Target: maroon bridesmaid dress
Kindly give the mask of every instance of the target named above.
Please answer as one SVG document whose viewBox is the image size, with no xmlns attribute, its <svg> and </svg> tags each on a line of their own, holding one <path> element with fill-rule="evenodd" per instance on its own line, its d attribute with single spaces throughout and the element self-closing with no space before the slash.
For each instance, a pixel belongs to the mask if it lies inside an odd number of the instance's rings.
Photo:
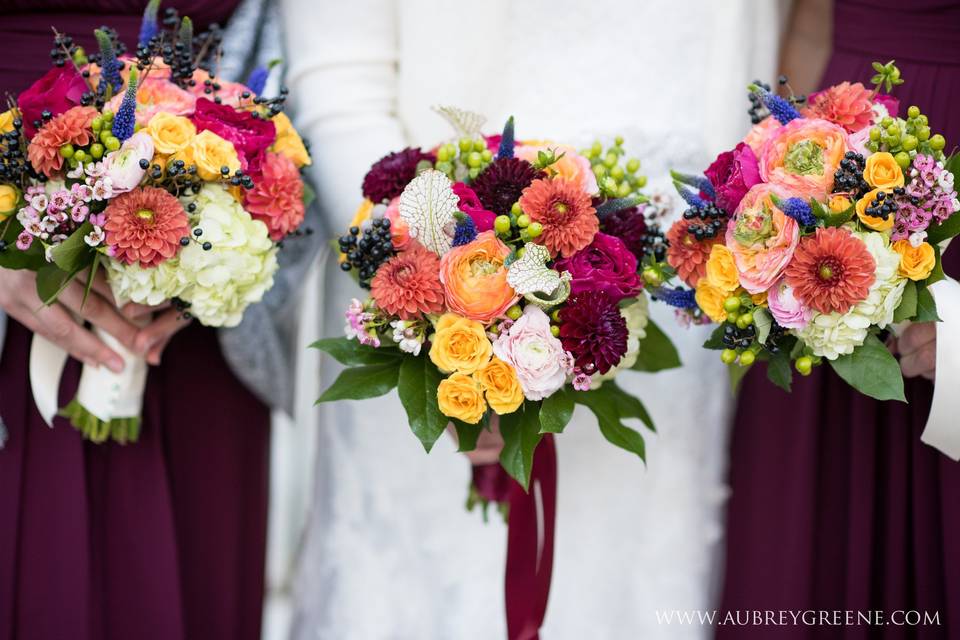
<svg viewBox="0 0 960 640">
<path fill-rule="evenodd" d="M 51 430 L 42 421 L 34 405 L 27 378 L 30 332 L 11 320 L 0 360 L 0 414 L 10 433 L 0 456 L 0 640 L 178 640 L 259 639 L 264 579 L 270 412 L 237 381 L 226 365 L 213 330 L 193 325 L 181 331 L 165 350 L 162 366 L 150 368 L 140 441 L 131 445 L 91 444 L 60 418 Z M 135 46 L 143 3 L 129 0 L 5 0 L 0 23 L 0 96 L 16 95 L 48 69 L 53 25 L 93 51 L 92 30 L 103 23 L 117 28 L 127 46 Z M 177 1 L 181 15 L 189 15 L 200 25 L 227 21 L 235 2 Z M 69 363 L 60 391 L 64 401 L 76 390 L 80 366 Z"/>
<path fill-rule="evenodd" d="M 721 605 L 723 610 L 883 610 L 887 614 L 910 609 L 939 613 L 939 626 L 860 626 L 717 627 L 717 638 L 885 638 L 960 639 L 960 465 L 919 440 L 931 403 L 932 383 L 920 378 L 906 381 L 908 404 L 876 401 L 856 393 L 824 365 L 808 378 L 795 379 L 792 395 L 768 383 L 762 371 L 752 371 L 743 382 L 732 435 L 729 480 L 732 488 L 727 527 L 726 572 Z M 894 90 L 902 112 L 916 103 L 929 118 L 932 129 L 943 134 L 951 147 L 960 144 L 960 0 L 835 0 L 833 53 L 821 85 L 828 86 L 846 80 L 867 82 L 873 74 L 869 63 L 895 59 L 906 82 Z M 945 271 L 960 278 L 960 248 L 952 247 L 945 255 Z"/>
</svg>

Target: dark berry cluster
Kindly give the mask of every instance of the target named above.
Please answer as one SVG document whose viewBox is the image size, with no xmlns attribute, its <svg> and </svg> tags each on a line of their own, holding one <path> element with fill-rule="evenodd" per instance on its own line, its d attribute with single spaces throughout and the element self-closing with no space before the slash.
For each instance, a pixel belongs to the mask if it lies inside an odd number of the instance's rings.
<svg viewBox="0 0 960 640">
<path fill-rule="evenodd" d="M 78 50 L 78 46 L 74 42 L 73 38 L 55 31 L 54 46 L 50 52 L 50 56 L 53 62 L 56 67 L 64 67 L 69 60 L 71 60 Z"/>
<path fill-rule="evenodd" d="M 22 132 L 23 121 L 18 117 L 13 120 L 13 129 L 0 135 L 0 183 L 22 184 L 24 177 L 33 174 L 32 168 L 26 158 L 24 140 Z"/>
<path fill-rule="evenodd" d="M 735 323 L 725 322 L 723 325 L 723 333 L 721 339 L 724 346 L 729 349 L 746 349 L 750 347 L 756 336 L 756 328 L 752 323 L 743 328 L 739 328 Z"/>
<path fill-rule="evenodd" d="M 684 219 L 691 221 L 688 227 L 688 232 L 694 236 L 698 241 L 717 237 L 726 226 L 729 216 L 725 211 L 712 202 L 706 202 L 701 205 L 692 206 L 683 212 Z"/>
<path fill-rule="evenodd" d="M 649 256 L 658 262 L 663 262 L 666 258 L 668 243 L 664 232 L 659 223 L 648 223 L 646 232 L 642 240 L 644 256 Z"/>
<path fill-rule="evenodd" d="M 192 235 L 194 237 L 185 236 L 180 239 L 180 244 L 185 247 L 189 245 L 191 241 L 198 243 L 204 251 L 210 251 L 213 247 L 212 242 L 201 239 L 204 233 L 202 228 L 200 226 L 193 228 Z M 187 208 L 189 212 L 195 212 L 196 208 L 195 203 L 190 203 Z"/>
<path fill-rule="evenodd" d="M 264 106 L 268 112 L 265 117 L 271 118 L 279 113 L 283 111 L 289 91 L 288 87 L 282 86 L 279 89 L 279 95 L 273 98 L 269 98 L 265 96 L 258 96 L 253 99 L 254 104 Z M 262 115 L 255 110 L 252 114 L 255 118 Z M 250 95 L 243 95 L 244 98 L 248 98 Z"/>
<path fill-rule="evenodd" d="M 905 189 L 902 187 L 897 187 L 893 189 L 893 197 L 888 197 L 887 193 L 881 191 L 876 194 L 876 197 L 869 202 L 865 210 L 866 215 L 872 217 L 887 220 L 890 216 L 895 215 L 898 209 L 897 197 L 901 197 L 905 195 Z"/>
<path fill-rule="evenodd" d="M 765 343 L 762 345 L 766 350 L 772 354 L 776 354 L 780 352 L 782 347 L 781 343 L 782 339 L 788 335 L 786 328 L 773 321 L 773 322 Z"/>
<path fill-rule="evenodd" d="M 370 288 L 370 281 L 384 262 L 394 255 L 390 226 L 390 220 L 383 218 L 373 219 L 371 226 L 361 232 L 360 228 L 356 226 L 350 227 L 348 235 L 341 236 L 338 241 L 341 253 L 346 254 L 346 260 L 341 264 L 341 268 L 346 271 L 356 268 L 358 272 L 360 285 L 365 288 Z"/>
<path fill-rule="evenodd" d="M 171 298 L 171 303 L 173 307 L 179 314 L 182 319 L 189 320 L 193 317 L 190 311 L 190 303 L 185 301 L 178 297 Z"/>
<path fill-rule="evenodd" d="M 861 154 L 851 151 L 847 151 L 834 175 L 834 184 L 833 193 L 839 193 L 850 194 L 856 198 L 861 197 L 871 189 L 863 176 L 865 165 L 865 159 Z"/>
</svg>

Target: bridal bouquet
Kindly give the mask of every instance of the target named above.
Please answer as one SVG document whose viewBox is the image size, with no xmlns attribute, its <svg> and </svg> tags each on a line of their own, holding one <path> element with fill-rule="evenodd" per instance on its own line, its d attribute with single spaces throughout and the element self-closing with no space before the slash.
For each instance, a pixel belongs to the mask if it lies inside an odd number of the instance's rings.
<svg viewBox="0 0 960 640">
<path fill-rule="evenodd" d="M 873 90 L 847 81 L 805 98 L 781 98 L 759 83 L 750 86 L 754 127 L 735 148 L 720 154 L 703 176 L 675 175 L 677 186 L 689 207 L 670 230 L 667 264 L 650 263 L 648 276 L 658 284 L 676 275 L 692 289 L 661 287 L 659 298 L 685 309 L 695 318 L 720 323 L 705 347 L 721 350 L 721 359 L 733 368 L 735 379 L 756 360 L 766 360 L 769 379 L 789 391 L 794 368 L 803 376 L 825 359 L 841 378 L 863 393 L 876 398 L 905 400 L 899 365 L 883 343 L 883 331 L 903 321 L 933 321 L 939 319 L 929 286 L 944 278 L 940 255 L 947 241 L 960 231 L 960 207 L 954 180 L 960 168 L 958 156 L 945 157 L 946 142 L 916 105 L 901 112 L 897 100 L 885 92 L 902 82 L 898 68 L 874 62 Z"/>
<path fill-rule="evenodd" d="M 247 305 L 259 301 L 273 283 L 278 241 L 295 232 L 305 216 L 305 187 L 299 169 L 311 161 L 303 143 L 282 110 L 285 89 L 278 98 L 261 97 L 268 70 L 257 69 L 246 84 L 223 81 L 213 75 L 221 34 L 213 32 L 194 35 L 190 19 L 168 10 L 158 23 L 156 0 L 148 4 L 135 54 L 130 57 L 109 27 L 95 31 L 100 52 L 88 55 L 68 36 L 56 34 L 52 69 L 21 94 L 0 119 L 0 267 L 36 270 L 39 298 L 49 305 L 74 278 L 84 277 L 88 294 L 101 268 L 118 300 L 154 305 L 171 300 L 177 309 L 207 326 L 237 326 Z M 110 335 L 100 332 L 101 337 L 126 358 L 122 375 L 85 367 L 77 398 L 62 411 L 85 436 L 98 441 L 111 437 L 122 442 L 136 439 L 146 374 L 146 361 L 122 348 Z M 56 391 L 66 354 L 40 338 L 35 338 L 31 369 L 39 361 L 43 379 L 32 386 Z"/>
<path fill-rule="evenodd" d="M 637 417 L 652 429 L 651 420 L 640 401 L 619 389 L 613 378 L 624 369 L 654 371 L 680 365 L 670 340 L 650 321 L 638 265 L 647 256 L 664 256 L 665 248 L 658 227 L 647 221 L 638 160 L 624 161 L 621 139 L 605 152 L 599 143 L 581 153 L 564 144 L 515 141 L 512 118 L 500 136 L 480 136 L 481 117 L 449 108 L 441 111 L 457 129 L 458 137 L 429 151 L 411 147 L 388 155 L 374 164 L 363 181 L 364 200 L 348 232 L 338 239 L 342 270 L 352 273 L 369 293 L 367 300 L 353 300 L 346 312 L 346 337 L 321 340 L 315 344 L 347 367 L 319 401 L 370 398 L 397 388 L 413 431 L 428 451 L 450 422 L 457 428 L 461 450 L 470 450 L 492 414 L 498 415 L 505 445 L 500 464 L 526 488 L 534 452 L 543 434 L 563 432 L 577 402 L 595 413 L 602 433 L 612 443 L 643 457 L 643 438 L 621 421 Z"/>
</svg>

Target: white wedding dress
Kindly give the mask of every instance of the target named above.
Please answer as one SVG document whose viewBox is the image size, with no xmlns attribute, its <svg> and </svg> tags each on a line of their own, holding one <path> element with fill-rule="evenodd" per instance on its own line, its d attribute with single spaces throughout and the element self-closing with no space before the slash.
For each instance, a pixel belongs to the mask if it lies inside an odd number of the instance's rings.
<svg viewBox="0 0 960 640">
<path fill-rule="evenodd" d="M 298 126 L 310 138 L 315 163 L 312 169 L 331 234 L 342 234 L 360 201 L 361 178 L 375 159 L 410 144 L 431 146 L 452 134 L 430 105 L 453 105 L 486 114 L 490 133 L 514 114 L 518 138 L 552 138 L 581 146 L 623 134 L 629 153 L 640 157 L 653 189 L 669 190 L 668 169 L 700 170 L 746 131 L 746 83 L 774 75 L 779 5 L 765 0 L 623 1 L 489 0 L 468 3 L 434 0 L 282 0 L 290 84 Z M 495 515 L 488 524 L 462 508 L 470 475 L 468 461 L 444 437 L 428 457 L 410 432 L 396 394 L 372 401 L 338 403 L 318 409 L 318 455 L 314 506 L 299 564 L 293 637 L 297 640 L 487 640 L 504 636 L 503 573 L 506 528 Z M 558 439 L 559 487 L 554 580 L 543 636 L 546 640 L 706 638 L 707 627 L 658 626 L 656 610 L 710 608 L 721 542 L 726 419 L 731 398 L 725 373 L 715 354 L 700 349 L 706 330 L 678 328 L 669 309 L 654 304 L 653 317 L 678 345 L 685 367 L 658 375 L 625 373 L 621 385 L 644 400 L 660 433 L 647 434 L 647 464 L 604 441 L 590 415 L 581 411 Z M 322 276 L 323 335 L 340 335 L 347 300 L 360 292 L 333 265 Z M 321 378 L 328 385 L 335 370 L 325 360 Z"/>
</svg>

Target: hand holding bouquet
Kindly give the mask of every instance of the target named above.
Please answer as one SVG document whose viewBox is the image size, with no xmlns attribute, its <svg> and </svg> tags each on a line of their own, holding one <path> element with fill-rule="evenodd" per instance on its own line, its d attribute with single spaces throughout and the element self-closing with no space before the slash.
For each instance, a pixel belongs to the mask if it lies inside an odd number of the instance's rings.
<svg viewBox="0 0 960 640">
<path fill-rule="evenodd" d="M 638 266 L 645 256 L 665 255 L 659 228 L 646 218 L 638 160 L 623 162 L 621 140 L 604 154 L 600 143 L 581 154 L 565 144 L 515 141 L 512 118 L 500 136 L 481 137 L 482 118 L 455 110 L 445 110 L 459 137 L 428 151 L 411 148 L 389 154 L 374 165 L 363 181 L 364 200 L 348 233 L 338 239 L 342 269 L 354 275 L 371 296 L 353 301 L 347 311 L 346 338 L 320 340 L 316 345 L 348 367 L 319 400 L 360 399 L 382 395 L 397 387 L 413 431 L 428 451 L 450 421 L 455 425 L 462 450 L 471 450 L 490 415 L 499 415 L 504 446 L 500 464 L 525 487 L 529 481 L 534 451 L 543 434 L 563 432 L 577 402 L 592 409 L 607 440 L 643 457 L 643 438 L 622 420 L 637 417 L 652 429 L 652 422 L 640 401 L 619 389 L 612 379 L 624 369 L 654 371 L 680 365 L 675 349 L 649 318 Z"/>
<path fill-rule="evenodd" d="M 804 98 L 781 98 L 759 83 L 750 86 L 754 127 L 735 149 L 720 154 L 703 177 L 675 174 L 677 186 L 689 207 L 670 230 L 667 263 L 651 262 L 645 272 L 649 281 L 661 284 L 676 275 L 692 290 L 662 286 L 657 296 L 699 319 L 720 324 L 705 347 L 718 349 L 737 377 L 756 360 L 766 360 L 769 379 L 789 391 L 793 368 L 804 376 L 825 359 L 848 384 L 877 399 L 905 400 L 900 366 L 883 343 L 885 332 L 901 322 L 939 320 L 930 286 L 944 278 L 940 257 L 948 240 L 960 232 L 955 176 L 960 169 L 960 157 L 944 157 L 946 143 L 916 105 L 908 107 L 900 118 L 898 101 L 886 92 L 903 80 L 893 62 L 875 65 L 874 90 L 848 81 Z"/>
<path fill-rule="evenodd" d="M 88 55 L 67 36 L 56 34 L 52 69 L 25 91 L 0 119 L 0 267 L 35 271 L 38 296 L 50 305 L 76 278 L 84 278 L 88 294 L 102 267 L 118 303 L 129 301 L 152 306 L 171 301 L 183 316 L 213 327 L 237 326 L 247 306 L 258 301 L 272 285 L 278 241 L 297 231 L 305 213 L 305 188 L 299 169 L 311 161 L 305 146 L 282 111 L 285 89 L 279 98 L 261 97 L 267 70 L 257 70 L 246 85 L 220 80 L 215 74 L 220 35 L 215 32 L 194 35 L 191 21 L 168 10 L 163 27 L 157 21 L 157 1 L 148 5 L 135 55 L 130 57 L 111 29 L 96 30 L 99 52 Z M 114 338 L 99 330 L 100 337 L 127 360 L 122 375 L 86 366 L 77 398 L 63 411 L 86 436 L 100 442 L 110 436 L 122 442 L 136 439 L 146 368 L 142 355 L 125 350 Z M 49 423 L 65 353 L 36 336 L 31 367 L 43 380 L 33 380 L 38 406 Z"/>
</svg>

